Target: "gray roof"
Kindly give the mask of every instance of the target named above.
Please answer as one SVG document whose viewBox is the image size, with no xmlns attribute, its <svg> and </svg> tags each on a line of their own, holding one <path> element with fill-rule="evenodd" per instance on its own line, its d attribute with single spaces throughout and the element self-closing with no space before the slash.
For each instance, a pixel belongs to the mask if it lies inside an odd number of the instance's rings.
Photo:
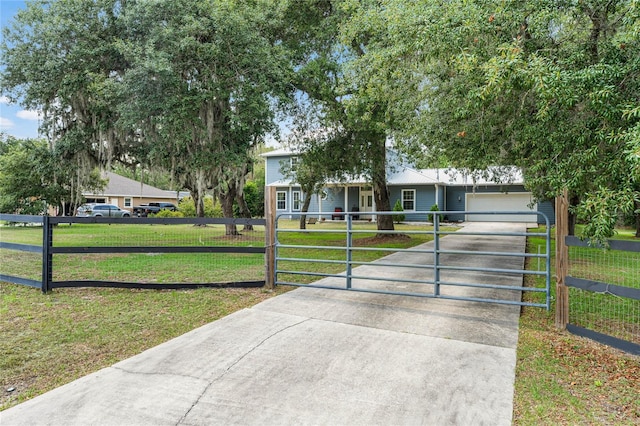
<svg viewBox="0 0 640 426">
<path fill-rule="evenodd" d="M 97 193 L 88 192 L 84 192 L 83 195 L 100 195 L 118 197 L 135 197 L 176 199 L 176 192 L 163 190 L 125 177 L 109 171 L 103 173 L 103 178 L 108 179 L 108 183 L 104 189 L 104 190 Z"/>
<path fill-rule="evenodd" d="M 485 185 L 494 185 L 523 184 L 524 180 L 520 169 L 512 166 L 490 168 L 480 173 L 470 174 L 464 171 L 452 168 L 444 169 L 422 169 L 418 172 L 423 175 L 444 184 L 452 186 Z"/>
</svg>

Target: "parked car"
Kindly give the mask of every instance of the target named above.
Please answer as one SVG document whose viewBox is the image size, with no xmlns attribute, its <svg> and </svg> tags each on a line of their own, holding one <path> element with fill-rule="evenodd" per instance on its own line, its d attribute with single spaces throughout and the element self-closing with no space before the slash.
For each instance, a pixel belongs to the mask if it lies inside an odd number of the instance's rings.
<svg viewBox="0 0 640 426">
<path fill-rule="evenodd" d="M 76 216 L 79 217 L 129 217 L 132 215 L 129 211 L 122 209 L 115 205 L 110 204 L 94 203 L 87 203 L 89 204 L 84 204 L 77 209 Z"/>
<path fill-rule="evenodd" d="M 177 207 L 173 203 L 167 202 L 150 202 L 150 203 L 137 206 L 133 207 L 133 214 L 139 217 L 146 217 L 150 214 L 156 214 L 162 210 L 176 211 Z"/>
</svg>

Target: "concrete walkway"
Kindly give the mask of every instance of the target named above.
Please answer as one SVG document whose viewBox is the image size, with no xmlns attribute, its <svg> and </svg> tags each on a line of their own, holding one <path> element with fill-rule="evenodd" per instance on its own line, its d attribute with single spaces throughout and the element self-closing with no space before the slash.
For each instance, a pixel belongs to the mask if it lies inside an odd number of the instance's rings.
<svg viewBox="0 0 640 426">
<path fill-rule="evenodd" d="M 0 413 L 0 425 L 199 425 L 232 424 L 282 425 L 296 424 L 329 425 L 478 425 L 506 425 L 511 424 L 519 308 L 512 306 L 302 288 L 273 298 L 204 326 L 156 347 Z M 443 247 L 464 247 L 468 250 L 525 251 L 524 237 L 473 237 L 459 235 L 442 239 Z M 509 230 L 525 231 L 525 224 L 468 224 L 466 231 Z M 499 262 L 501 268 L 508 267 L 504 259 L 477 256 L 472 262 Z M 497 275 L 474 273 L 473 281 L 497 282 Z M 504 284 L 520 285 L 521 277 L 499 277 Z M 396 277 L 417 273 L 415 268 L 394 272 Z M 467 265 L 472 260 L 452 257 L 448 261 Z M 515 269 L 522 266 L 523 258 L 512 258 Z"/>
</svg>

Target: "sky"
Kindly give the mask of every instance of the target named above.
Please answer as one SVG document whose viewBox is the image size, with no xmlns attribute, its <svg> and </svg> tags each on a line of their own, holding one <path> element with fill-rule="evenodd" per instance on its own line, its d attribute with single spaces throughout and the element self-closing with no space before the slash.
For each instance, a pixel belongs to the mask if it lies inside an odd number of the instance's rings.
<svg viewBox="0 0 640 426">
<path fill-rule="evenodd" d="M 38 128 L 40 115 L 38 111 L 28 110 L 19 104 L 10 104 L 8 98 L 0 93 L 0 131 L 17 138 L 35 138 L 39 137 Z M 0 25 L 3 30 L 11 22 L 18 11 L 26 8 L 26 2 L 23 0 L 0 0 Z M 266 146 L 277 146 L 278 144 L 272 136 L 266 136 Z M 280 122 L 279 125 L 283 134 L 288 134 L 289 132 L 285 123 Z M 0 40 L 2 40 L 2 33 L 0 30 Z M 3 65 L 0 62 L 0 70 Z"/>
<path fill-rule="evenodd" d="M 0 95 L 0 131 L 19 138 L 34 138 L 38 137 L 38 125 L 39 115 L 37 111 L 27 110 L 18 104 L 9 104 L 6 96 Z M 0 0 L 0 26 L 4 29 L 13 18 L 18 10 L 25 8 L 25 2 L 21 0 Z"/>
</svg>

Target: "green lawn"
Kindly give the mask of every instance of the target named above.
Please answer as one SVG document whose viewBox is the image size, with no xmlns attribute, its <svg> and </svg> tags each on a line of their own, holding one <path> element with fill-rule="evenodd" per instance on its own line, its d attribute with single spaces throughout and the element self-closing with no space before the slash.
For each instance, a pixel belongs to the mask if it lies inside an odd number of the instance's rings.
<svg viewBox="0 0 640 426">
<path fill-rule="evenodd" d="M 57 289 L 45 296 L 36 289 L 0 282 L 0 386 L 4 389 L 15 387 L 16 391 L 0 393 L 1 410 L 135 354 L 185 332 L 289 289 L 280 285 L 274 293 L 256 289 L 208 289 L 173 291 L 159 291 L 87 288 L 79 289 Z M 513 423 L 520 425 L 593 424 L 640 424 L 640 359 L 558 330 L 554 326 L 554 312 L 538 308 L 523 308 L 521 317 Z M 176 245 L 229 243 L 222 227 L 161 226 L 135 225 L 126 228 L 123 236 L 107 225 L 61 226 L 55 229 L 58 244 L 77 245 L 101 244 L 106 245 L 151 245 L 169 241 Z M 149 275 L 148 267 L 171 273 L 185 268 L 179 257 L 151 255 L 140 255 L 145 259 L 129 260 L 102 258 L 97 255 L 57 255 L 65 277 L 81 277 L 85 270 L 95 270 L 121 278 L 142 279 Z M 281 242 L 322 246 L 342 244 L 341 229 L 321 234 L 282 233 Z M 41 239 L 40 228 L 0 228 L 1 240 L 36 244 Z M 304 249 L 287 255 L 306 257 L 341 257 L 345 250 Z M 38 255 L 31 259 L 17 258 L 13 267 L 39 274 Z M 365 224 L 358 244 L 376 247 L 375 227 Z M 241 244 L 263 244 L 263 230 L 248 232 L 234 242 Z M 246 264 L 226 255 L 226 268 L 244 274 Z M 431 236 L 411 236 L 411 240 L 400 238 L 394 244 L 405 247 L 428 240 Z M 530 251 L 536 252 L 543 241 L 531 237 L 527 245 Z M 544 286 L 544 282 L 538 277 L 526 276 L 526 285 Z M 282 229 L 295 229 L 297 221 L 282 221 Z M 381 256 L 383 252 L 369 251 L 356 256 Z M 329 223 L 312 225 L 314 229 L 329 230 Z M 617 274 L 625 275 L 624 265 L 616 264 Z M 256 266 L 262 273 L 264 264 L 260 255 Z M 417 228 L 398 226 L 400 231 L 411 231 Z M 0 269 L 5 269 L 7 257 L 2 257 Z M 537 260 L 529 262 L 529 267 L 537 269 Z M 179 280 L 178 274 L 165 279 Z M 529 292 L 525 297 L 541 297 Z M 75 232 L 80 234 L 79 240 L 72 237 Z M 341 265 L 330 265 L 340 271 Z M 345 224 L 333 224 L 343 229 Z"/>
<path fill-rule="evenodd" d="M 640 359 L 622 352 L 566 332 L 557 330 L 555 326 L 555 303 L 549 312 L 536 308 L 523 308 L 520 322 L 514 402 L 514 425 L 599 425 L 603 424 L 630 425 L 640 424 Z M 572 322 L 586 315 L 606 316 L 608 308 L 602 304 L 594 305 L 580 301 L 585 297 L 589 298 L 594 295 L 574 294 L 572 289 L 570 296 L 570 317 Z M 594 249 L 572 249 L 570 255 L 573 275 L 585 274 L 590 270 L 603 271 L 602 264 L 593 261 Z M 614 257 L 606 269 L 613 268 L 615 275 L 624 276 L 638 274 L 634 264 L 620 259 L 628 255 L 618 252 L 595 249 L 599 254 Z M 638 324 L 638 310 L 631 309 L 621 300 L 614 300 L 619 317 L 617 328 Z M 539 246 L 545 247 L 543 240 L 532 237 L 528 239 L 528 251 L 537 252 Z M 542 279 L 527 275 L 524 285 L 543 286 Z M 529 261 L 528 268 L 537 269 L 536 261 Z M 555 300 L 555 285 L 552 285 L 552 300 Z M 555 241 L 552 241 L 552 254 L 555 254 Z M 552 266 L 556 262 L 553 255 Z M 524 298 L 536 296 L 528 294 Z"/>
<path fill-rule="evenodd" d="M 196 253 L 190 254 L 163 253 L 113 254 L 54 254 L 53 259 L 53 281 L 78 280 L 108 280 L 128 282 L 159 283 L 185 283 L 255 281 L 264 279 L 264 256 L 260 254 Z M 84 224 L 62 225 L 53 228 L 53 247 L 156 246 L 264 246 L 264 227 L 256 226 L 254 231 L 247 231 L 236 237 L 226 237 L 224 225 L 193 226 L 188 225 Z M 41 255 L 5 250 L 0 250 L 0 272 L 38 280 L 41 275 Z M 9 242 L 38 245 L 42 242 L 42 227 L 0 227 L 0 240 Z"/>
<path fill-rule="evenodd" d="M 291 289 L 281 285 L 272 292 L 260 289 L 205 289 L 172 291 L 84 288 L 55 290 L 45 295 L 33 288 L 0 282 L 0 385 L 2 389 L 15 388 L 13 392 L 0 392 L 0 410 L 9 407 L 175 337 L 197 327 Z M 151 276 L 155 280 L 177 281 L 184 277 L 213 273 L 220 279 L 264 277 L 264 260 L 262 255 L 256 255 L 248 262 L 244 255 L 219 255 L 212 273 L 213 254 L 189 255 L 188 261 L 182 254 L 100 255 L 92 254 L 54 255 L 54 279 L 85 279 L 90 276 L 118 280 L 147 281 Z M 203 245 L 239 244 L 260 246 L 264 244 L 264 230 L 260 227 L 239 237 L 224 237 L 224 226 L 195 227 L 187 225 L 75 225 L 59 225 L 54 231 L 55 245 L 76 246 L 100 245 L 104 246 Z M 0 249 L 0 271 L 39 277 L 41 256 Z M 344 224 L 334 223 L 337 232 L 322 234 L 297 233 L 281 235 L 288 242 L 314 245 L 343 244 Z M 42 237 L 40 227 L 0 227 L 0 240 L 25 244 L 40 244 Z M 413 236 L 401 240 L 397 245 L 407 247 L 428 240 L 430 236 Z M 356 238 L 362 244 L 376 234 L 374 225 L 367 224 L 362 228 L 365 232 Z M 278 224 L 284 229 L 295 229 L 298 221 L 282 221 Z M 307 257 L 316 255 L 316 250 L 303 250 L 295 255 Z M 416 231 L 417 227 L 398 225 L 397 230 Z M 367 252 L 365 257 L 374 258 L 382 252 Z M 330 229 L 326 222 L 313 229 Z"/>
</svg>

